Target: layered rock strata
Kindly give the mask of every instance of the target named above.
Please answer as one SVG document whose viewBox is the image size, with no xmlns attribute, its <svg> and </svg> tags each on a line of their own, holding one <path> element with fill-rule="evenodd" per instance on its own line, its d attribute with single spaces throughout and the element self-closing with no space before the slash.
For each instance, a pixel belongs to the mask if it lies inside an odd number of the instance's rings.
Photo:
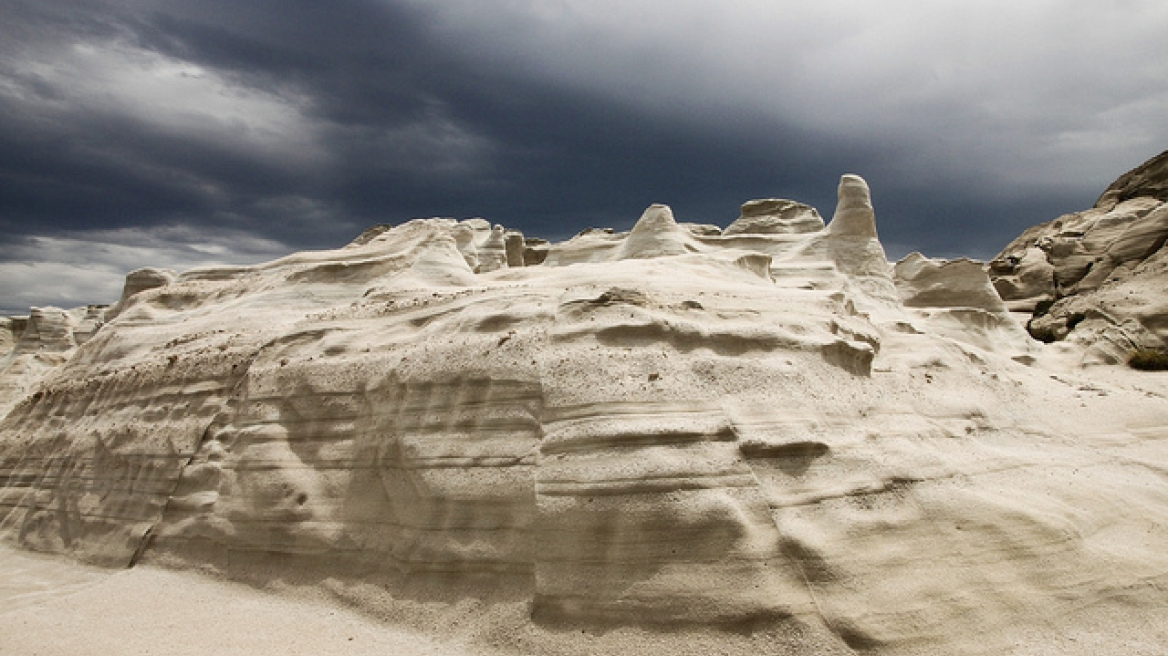
<svg viewBox="0 0 1168 656">
<path fill-rule="evenodd" d="M 893 268 L 883 255 L 868 187 L 857 175 L 843 178 L 835 217 L 822 228 L 795 204 L 759 203 L 767 219 L 724 231 L 678 223 L 667 206 L 651 205 L 630 232 L 589 231 L 561 244 L 541 244 L 481 221 L 423 220 L 369 231 L 341 250 L 301 253 L 253 267 L 193 270 L 176 276 L 135 274 L 115 313 L 0 422 L 0 534 L 24 546 L 122 567 L 144 559 L 250 576 L 313 572 L 334 587 L 376 581 L 387 595 L 523 599 L 535 622 L 551 626 L 717 626 L 748 632 L 778 624 L 823 629 L 842 651 L 930 649 L 958 643 L 966 653 L 1001 653 L 1002 641 L 1021 616 L 1048 628 L 1086 608 L 1120 598 L 1149 617 L 1164 606 L 1156 582 L 1168 579 L 1168 483 L 1163 476 L 1168 416 L 1163 400 L 1120 387 L 1092 387 L 1123 412 L 1098 414 L 1082 402 L 1084 388 L 1015 362 L 1035 347 L 996 323 L 1006 312 L 975 265 L 910 258 Z M 1032 407 L 1039 401 L 1053 413 L 1035 419 Z"/>
<path fill-rule="evenodd" d="M 1168 151 L 1118 178 L 1091 209 L 1063 216 L 1025 231 L 992 260 L 989 268 L 995 287 L 1011 309 L 1031 314 L 1027 329 L 1037 339 L 1047 342 L 1065 341 L 1085 349 L 1085 363 L 1111 363 L 1123 361 L 1136 348 L 1162 349 L 1168 347 L 1168 303 L 1160 291 L 1168 287 L 1168 198 Z"/>
<path fill-rule="evenodd" d="M 7 413 L 17 401 L 33 391 L 44 377 L 67 361 L 77 346 L 88 341 L 104 322 L 107 308 L 103 306 L 88 306 L 68 310 L 52 307 L 33 307 L 28 316 L 0 318 L 0 415 Z"/>
</svg>

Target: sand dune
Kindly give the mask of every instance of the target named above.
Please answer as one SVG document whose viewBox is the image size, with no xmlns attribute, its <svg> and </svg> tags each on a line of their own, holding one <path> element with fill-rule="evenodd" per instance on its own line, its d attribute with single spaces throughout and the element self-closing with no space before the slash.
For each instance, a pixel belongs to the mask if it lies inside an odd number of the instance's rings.
<svg viewBox="0 0 1168 656">
<path fill-rule="evenodd" d="M 59 591 L 3 615 L 17 653 L 70 649 L 74 626 L 130 637 L 121 649 L 158 644 L 175 618 L 240 604 L 219 636 L 172 637 L 176 653 L 228 653 L 275 634 L 287 650 L 341 653 L 352 631 L 389 653 L 1020 654 L 1156 653 L 1168 650 L 1168 374 L 1107 366 L 1083 368 L 1096 342 L 1034 341 L 978 263 L 910 257 L 893 267 L 885 257 L 867 184 L 845 175 L 832 221 L 794 201 L 754 200 L 729 229 L 678 222 L 666 205 L 651 205 L 629 234 L 594 230 L 552 245 L 480 221 L 424 220 L 372 230 L 341 250 L 300 253 L 254 267 L 131 274 L 124 297 L 84 342 L 53 332 L 65 356 L 16 398 L 0 429 L 0 533 L 12 544 L 130 571 L 66 578 Z M 101 608 L 101 599 L 125 599 L 126 612 Z M 225 577 L 280 596 L 221 582 Z M 84 624 L 52 624 L 68 614 Z"/>
</svg>

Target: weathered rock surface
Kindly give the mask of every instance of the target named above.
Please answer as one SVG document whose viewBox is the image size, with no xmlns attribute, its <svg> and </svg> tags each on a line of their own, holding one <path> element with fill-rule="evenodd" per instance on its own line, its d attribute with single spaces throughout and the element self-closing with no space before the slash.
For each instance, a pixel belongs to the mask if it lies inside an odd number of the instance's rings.
<svg viewBox="0 0 1168 656">
<path fill-rule="evenodd" d="M 86 343 L 103 323 L 107 308 L 103 306 L 89 306 L 68 310 L 52 307 L 32 308 L 29 316 L 0 318 L 0 415 L 5 414 L 23 397 L 34 390 L 44 376 L 66 362 L 78 345 Z"/>
<path fill-rule="evenodd" d="M 1027 230 L 995 257 L 989 268 L 995 287 L 1012 310 L 1033 313 L 1027 327 L 1034 337 L 1046 342 L 1065 341 L 1084 349 L 1086 362 L 1122 362 L 1134 348 L 1162 348 L 1168 345 L 1168 304 L 1162 292 L 1168 285 L 1168 197 L 1168 151 L 1117 179 L 1090 210 L 1067 215 Z"/>
<path fill-rule="evenodd" d="M 823 636 L 837 653 L 1003 653 L 1022 630 L 1058 635 L 1071 623 L 1112 609 L 1152 623 L 1166 618 L 1161 584 L 1168 579 L 1168 409 L 1160 392 L 1051 374 L 1017 363 L 1037 348 L 1009 318 L 977 265 L 910 257 L 894 269 L 883 256 L 867 184 L 847 175 L 832 223 L 815 231 L 714 231 L 677 223 L 668 207 L 654 204 L 628 234 L 589 230 L 563 244 L 543 245 L 478 221 L 422 220 L 371 231 L 343 249 L 295 254 L 260 266 L 190 271 L 128 293 L 112 316 L 32 390 L 18 391 L 0 429 L 0 535 L 26 547 L 123 567 L 138 561 L 205 567 L 254 580 L 313 578 L 341 596 L 353 591 L 458 608 L 459 600 L 524 604 L 534 622 L 551 627 L 710 626 L 748 633 L 778 626 Z M 37 336 L 68 347 L 69 335 L 42 312 Z M 533 249 L 547 253 L 541 265 L 525 266 Z"/>
<path fill-rule="evenodd" d="M 994 288 L 982 264 L 969 259 L 935 260 L 913 252 L 895 265 L 893 275 L 897 291 L 904 306 L 922 319 L 928 332 L 943 335 L 953 340 L 973 344 L 992 350 L 1014 349 L 1016 360 L 1031 361 L 1029 337 L 1009 312 Z"/>
<path fill-rule="evenodd" d="M 750 201 L 742 205 L 740 217 L 728 226 L 723 233 L 727 235 L 742 234 L 786 234 L 816 232 L 824 229 L 824 221 L 815 208 L 792 200 L 776 199 L 764 199 Z"/>
<path fill-rule="evenodd" d="M 1121 176 L 1103 193 L 1096 203 L 1096 207 L 1108 209 L 1128 200 L 1144 197 L 1152 198 L 1161 202 L 1168 202 L 1168 150 Z"/>
<path fill-rule="evenodd" d="M 919 253 L 912 253 L 896 264 L 894 270 L 896 286 L 905 305 L 911 307 L 952 307 L 975 308 L 990 312 L 1004 312 L 1006 308 L 980 263 L 967 259 L 961 259 L 944 261 L 927 258 Z"/>
</svg>

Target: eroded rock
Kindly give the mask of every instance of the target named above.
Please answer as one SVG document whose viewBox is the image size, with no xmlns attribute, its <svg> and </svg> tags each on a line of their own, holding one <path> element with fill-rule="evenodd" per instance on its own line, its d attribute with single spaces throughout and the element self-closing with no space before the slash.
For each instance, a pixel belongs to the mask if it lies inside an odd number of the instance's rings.
<svg viewBox="0 0 1168 656">
<path fill-rule="evenodd" d="M 976 263 L 908 258 L 893 271 L 876 236 L 875 212 L 864 180 L 845 175 L 834 220 L 825 228 L 725 234 L 677 223 L 668 207 L 651 205 L 630 232 L 591 231 L 554 246 L 475 221 L 420 220 L 369 233 L 342 249 L 299 253 L 257 266 L 196 269 L 130 295 L 123 308 L 16 400 L 0 427 L 0 536 L 24 546 L 122 567 L 140 561 L 204 568 L 262 583 L 293 574 L 376 604 L 418 601 L 445 614 L 500 603 L 554 629 L 710 626 L 762 637 L 817 628 L 834 649 L 947 649 L 957 643 L 1002 651 L 1022 615 L 1036 623 L 1122 597 L 1125 611 L 1163 608 L 1162 593 L 1146 582 L 1167 576 L 1168 484 L 1157 474 L 1168 415 L 1161 399 L 1116 386 L 1087 406 L 1082 389 L 1020 364 L 1004 310 Z M 50 319 L 74 316 L 41 313 L 36 325 L 48 344 L 68 344 Z"/>
<path fill-rule="evenodd" d="M 990 263 L 989 271 L 996 289 L 1011 309 L 1033 314 L 1027 325 L 1034 338 L 1047 342 L 1068 340 L 1087 351 L 1087 360 L 1099 362 L 1121 362 L 1133 348 L 1162 348 L 1168 345 L 1168 334 L 1157 290 L 1167 288 L 1164 247 L 1168 237 L 1168 209 L 1164 189 L 1168 187 L 1168 153 L 1164 153 L 1118 179 L 1091 209 L 1063 216 L 1025 231 Z"/>
<path fill-rule="evenodd" d="M 797 234 L 821 231 L 824 227 L 824 221 L 815 208 L 796 201 L 780 199 L 764 199 L 750 201 L 742 205 L 740 217 L 725 229 L 724 235 L 742 234 Z"/>
</svg>

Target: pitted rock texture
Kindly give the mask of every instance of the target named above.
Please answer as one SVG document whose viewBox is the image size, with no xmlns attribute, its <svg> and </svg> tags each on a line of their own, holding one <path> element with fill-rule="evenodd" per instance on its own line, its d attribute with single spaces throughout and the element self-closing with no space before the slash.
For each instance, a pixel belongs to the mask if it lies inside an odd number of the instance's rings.
<svg viewBox="0 0 1168 656">
<path fill-rule="evenodd" d="M 1095 207 L 1033 227 L 1018 237 L 991 262 L 989 268 L 995 287 L 1011 309 L 1033 314 L 1027 326 L 1032 336 L 1046 342 L 1066 341 L 1085 350 L 1084 363 L 1121 363 L 1134 348 L 1168 348 L 1168 305 L 1162 292 L 1168 285 L 1168 191 L 1168 151 L 1119 178 L 1100 198 Z"/>
<path fill-rule="evenodd" d="M 592 628 L 716 626 L 739 635 L 778 626 L 822 632 L 838 652 L 1001 653 L 1020 624 L 1058 632 L 1079 613 L 1123 600 L 1125 614 L 1154 621 L 1166 609 L 1158 582 L 1168 579 L 1167 409 L 1161 397 L 1117 384 L 1082 385 L 1015 362 L 1038 348 L 1012 327 L 974 266 L 913 259 L 893 269 L 884 256 L 866 183 L 848 175 L 833 222 L 818 231 L 723 234 L 678 223 L 667 206 L 650 206 L 631 232 L 591 231 L 547 248 L 480 221 L 422 220 L 370 231 L 343 249 L 296 254 L 254 267 L 193 270 L 136 292 L 0 423 L 0 534 L 26 547 L 124 567 L 139 561 L 204 567 L 257 580 L 314 576 L 331 590 L 376 584 L 387 598 L 457 606 L 462 599 L 521 604 L 537 625 Z M 547 252 L 542 265 L 522 266 L 534 247 Z"/>
</svg>

